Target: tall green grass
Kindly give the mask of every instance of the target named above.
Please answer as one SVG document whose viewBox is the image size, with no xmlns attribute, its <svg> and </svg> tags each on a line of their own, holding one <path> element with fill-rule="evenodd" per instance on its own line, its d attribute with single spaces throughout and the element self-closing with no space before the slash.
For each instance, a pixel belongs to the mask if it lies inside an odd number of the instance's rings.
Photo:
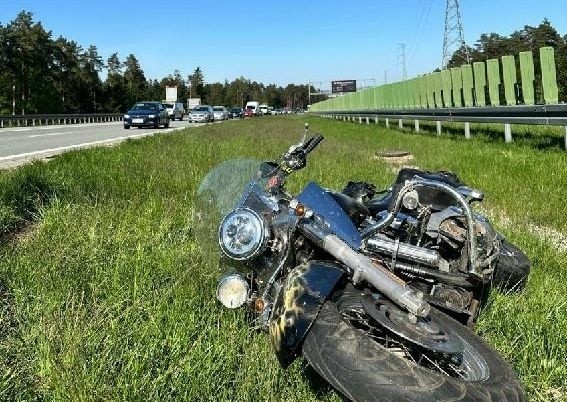
<svg viewBox="0 0 567 402">
<path fill-rule="evenodd" d="M 169 400 L 340 400 L 339 396 L 312 372 L 300 358 L 287 370 L 280 369 L 265 334 L 249 329 L 242 311 L 226 311 L 213 299 L 218 273 L 201 252 L 191 222 L 194 194 L 205 173 L 218 162 L 233 157 L 273 158 L 301 136 L 303 119 L 286 116 L 215 124 L 170 135 L 125 142 L 113 148 L 99 148 L 67 153 L 47 163 L 39 163 L 0 174 L 0 232 L 4 234 L 0 262 L 0 400 L 46 399 L 51 400 L 136 399 Z M 542 152 L 529 147 L 396 132 L 374 125 L 357 125 L 307 117 L 314 131 L 321 131 L 327 138 L 310 158 L 307 168 L 290 179 L 289 189 L 296 192 L 309 180 L 316 180 L 324 186 L 340 189 L 348 180 L 367 180 L 385 187 L 394 179 L 396 166 L 375 158 L 375 152 L 386 149 L 407 149 L 415 158 L 408 163 L 427 169 L 449 169 L 457 171 L 464 180 L 486 192 L 485 208 L 509 239 L 524 249 L 533 261 L 533 273 L 523 294 L 506 296 L 494 291 L 477 328 L 515 367 L 532 400 L 559 400 L 567 396 L 567 317 L 563 294 L 567 279 L 567 256 L 526 228 L 531 224 L 567 233 L 563 191 L 567 186 L 566 153 L 554 150 Z"/>
</svg>

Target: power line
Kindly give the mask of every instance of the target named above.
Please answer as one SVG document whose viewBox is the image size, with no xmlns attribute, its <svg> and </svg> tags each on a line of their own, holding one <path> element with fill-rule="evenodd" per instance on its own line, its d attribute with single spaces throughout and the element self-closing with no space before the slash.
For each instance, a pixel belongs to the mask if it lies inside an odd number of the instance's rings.
<svg viewBox="0 0 567 402">
<path fill-rule="evenodd" d="M 410 56 L 409 59 L 409 63 L 411 64 L 419 48 L 423 35 L 422 35 L 424 30 L 427 25 L 433 1 L 434 0 L 430 0 L 428 3 L 423 23 L 417 33 L 417 40 L 414 46 Z"/>
</svg>

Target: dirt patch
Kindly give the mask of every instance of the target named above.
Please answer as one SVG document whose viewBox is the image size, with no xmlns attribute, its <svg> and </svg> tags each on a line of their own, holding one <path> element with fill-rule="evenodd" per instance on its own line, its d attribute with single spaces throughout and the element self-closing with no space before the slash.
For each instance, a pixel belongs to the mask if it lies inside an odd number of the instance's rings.
<svg viewBox="0 0 567 402">
<path fill-rule="evenodd" d="M 374 159 L 385 163 L 390 166 L 389 170 L 394 173 L 396 173 L 402 168 L 421 169 L 418 167 L 409 163 L 414 160 L 414 156 L 408 152 L 404 151 L 382 151 L 378 152 L 374 155 Z"/>
<path fill-rule="evenodd" d="M 533 224 L 529 224 L 528 227 L 538 238 L 545 242 L 551 243 L 561 253 L 567 252 L 567 235 L 563 233 L 552 228 L 537 225 Z"/>
<path fill-rule="evenodd" d="M 528 230 L 542 242 L 551 244 L 556 248 L 559 253 L 567 253 L 567 234 L 552 228 L 531 223 L 520 223 L 515 221 L 507 215 L 502 210 L 489 209 L 484 205 L 482 206 L 476 206 L 476 209 L 493 220 L 497 220 L 499 225 L 514 230 Z"/>
</svg>

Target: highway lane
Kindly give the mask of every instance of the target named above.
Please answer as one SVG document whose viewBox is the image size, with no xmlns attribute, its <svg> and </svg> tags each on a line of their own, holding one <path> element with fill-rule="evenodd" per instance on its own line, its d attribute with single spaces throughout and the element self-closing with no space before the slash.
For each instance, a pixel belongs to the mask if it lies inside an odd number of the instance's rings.
<svg viewBox="0 0 567 402">
<path fill-rule="evenodd" d="M 71 149 L 110 144 L 115 142 L 119 142 L 127 138 L 138 138 L 159 133 L 168 133 L 189 126 L 201 126 L 202 124 L 190 123 L 186 121 L 171 121 L 169 129 L 157 129 L 149 128 L 125 130 L 121 122 L 62 125 L 34 127 L 16 127 L 0 129 L 0 168 L 6 168 L 20 165 L 35 159 L 39 159 L 59 154 Z"/>
</svg>

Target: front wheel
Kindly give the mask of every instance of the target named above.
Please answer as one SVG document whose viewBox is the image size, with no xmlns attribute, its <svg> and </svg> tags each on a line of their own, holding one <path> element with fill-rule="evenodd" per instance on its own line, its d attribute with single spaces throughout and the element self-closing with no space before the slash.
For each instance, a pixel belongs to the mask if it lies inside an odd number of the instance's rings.
<svg viewBox="0 0 567 402">
<path fill-rule="evenodd" d="M 335 292 L 334 297 L 323 305 L 318 316 L 304 342 L 302 352 L 304 356 L 317 372 L 346 397 L 354 401 L 521 401 L 525 399 L 520 383 L 511 367 L 499 357 L 495 351 L 470 330 L 439 311 L 432 309 L 428 325 L 412 328 L 405 323 L 396 329 L 396 325 L 387 329 L 371 317 L 368 312 L 368 302 L 363 302 L 360 289 L 348 288 Z M 412 331 L 421 333 L 421 346 L 402 337 Z M 448 336 L 459 344 L 460 352 L 445 353 L 439 350 L 451 351 L 455 344 L 442 345 Z M 438 328 L 445 336 L 433 333 L 432 328 Z M 423 345 L 430 345 L 438 350 L 434 352 Z"/>
</svg>

